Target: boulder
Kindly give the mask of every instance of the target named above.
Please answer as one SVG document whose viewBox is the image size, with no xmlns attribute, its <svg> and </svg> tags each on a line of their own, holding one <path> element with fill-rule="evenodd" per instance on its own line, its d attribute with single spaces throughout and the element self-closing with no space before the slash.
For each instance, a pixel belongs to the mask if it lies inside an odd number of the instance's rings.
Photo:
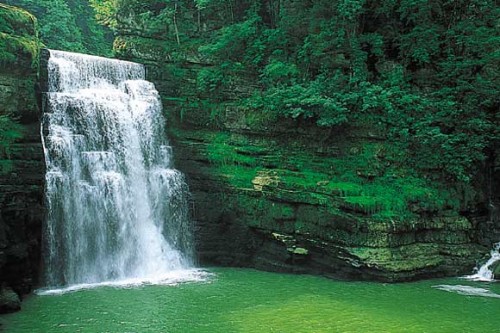
<svg viewBox="0 0 500 333">
<path fill-rule="evenodd" d="M 500 280 L 500 260 L 496 262 L 491 266 L 491 271 L 493 272 L 494 278 L 494 279 L 499 280 Z"/>
<path fill-rule="evenodd" d="M 19 311 L 21 307 L 21 300 L 18 294 L 8 287 L 2 287 L 0 290 L 0 314 L 3 313 L 9 313 Z"/>
</svg>

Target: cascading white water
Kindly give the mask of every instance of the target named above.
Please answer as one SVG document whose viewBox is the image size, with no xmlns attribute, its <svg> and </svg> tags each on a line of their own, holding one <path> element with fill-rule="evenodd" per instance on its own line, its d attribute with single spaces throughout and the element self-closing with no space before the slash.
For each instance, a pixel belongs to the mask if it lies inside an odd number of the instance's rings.
<svg viewBox="0 0 500 333">
<path fill-rule="evenodd" d="M 44 244 L 46 286 L 53 287 L 99 283 L 132 279 L 160 279 L 172 272 L 190 267 L 191 239 L 187 214 L 186 189 L 182 174 L 172 167 L 171 150 L 166 140 L 161 104 L 158 94 L 153 84 L 144 80 L 145 72 L 143 65 L 91 56 L 51 50 L 48 65 L 48 89 L 42 131 L 47 168 L 46 177 L 46 195 L 48 210 Z"/>
<path fill-rule="evenodd" d="M 500 261 L 500 242 L 495 244 L 490 254 L 491 256 L 487 262 L 477 269 L 477 273 L 466 277 L 468 279 L 476 281 L 482 281 L 487 282 L 491 281 L 495 278 L 493 273 L 492 268 L 494 264 Z"/>
</svg>

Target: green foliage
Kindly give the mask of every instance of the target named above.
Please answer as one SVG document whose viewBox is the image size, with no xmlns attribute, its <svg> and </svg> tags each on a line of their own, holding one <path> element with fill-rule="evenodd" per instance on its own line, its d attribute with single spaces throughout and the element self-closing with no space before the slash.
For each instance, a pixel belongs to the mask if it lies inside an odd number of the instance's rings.
<svg viewBox="0 0 500 333">
<path fill-rule="evenodd" d="M 5 3 L 23 8 L 35 15 L 38 19 L 39 25 L 40 37 L 43 43 L 49 48 L 88 53 L 100 55 L 111 55 L 111 50 L 112 44 L 110 32 L 103 27 L 97 24 L 94 11 L 87 0 L 5 0 Z"/>
<path fill-rule="evenodd" d="M 0 173 L 8 172 L 11 168 L 10 156 L 12 144 L 18 139 L 22 138 L 22 127 L 15 121 L 9 116 L 4 114 L 0 114 Z"/>
<path fill-rule="evenodd" d="M 16 63 L 19 59 L 19 55 L 26 55 L 30 61 L 32 68 L 37 68 L 38 64 L 39 44 L 37 40 L 33 38 L 19 37 L 14 37 L 8 34 L 0 32 L 0 64 L 6 65 Z"/>
<path fill-rule="evenodd" d="M 499 8 L 493 0 L 454 1 L 428 0 L 377 1 L 355 0 L 322 0 L 301 2 L 250 0 L 237 1 L 231 0 L 90 0 L 100 22 L 114 29 L 122 29 L 137 35 L 147 35 L 163 41 L 163 52 L 176 61 L 198 49 L 202 61 L 213 65 L 200 70 L 196 79 L 196 92 L 203 101 L 192 104 L 213 106 L 207 112 L 224 109 L 223 102 L 234 103 L 233 86 L 243 84 L 251 87 L 250 92 L 239 97 L 241 106 L 254 113 L 252 119 L 276 120 L 281 118 L 306 119 L 324 127 L 366 124 L 377 127 L 401 153 L 390 162 L 414 166 L 416 173 L 439 175 L 441 179 L 466 182 L 473 178 L 477 166 L 500 140 L 498 132 L 500 41 L 498 34 Z M 78 33 L 67 30 L 74 26 L 68 13 L 75 1 L 51 1 L 53 22 L 60 22 L 58 35 L 72 35 L 66 41 L 73 48 L 85 48 Z M 32 7 L 35 1 L 21 0 Z"/>
<path fill-rule="evenodd" d="M 500 10 L 493 1 L 437 1 L 417 0 L 391 1 L 318 0 L 311 3 L 282 4 L 277 22 L 269 22 L 274 17 L 272 6 L 259 1 L 244 1 L 247 11 L 233 24 L 226 25 L 199 51 L 218 65 L 211 70 L 213 80 L 200 80 L 208 91 L 216 91 L 234 76 L 260 74 L 252 79 L 260 88 L 243 101 L 244 105 L 262 114 L 272 114 L 295 119 L 312 119 L 320 126 L 336 127 L 344 124 L 371 123 L 387 134 L 387 139 L 408 152 L 400 163 L 414 165 L 417 170 L 440 175 L 446 179 L 468 181 L 474 176 L 475 167 L 500 140 L 498 112 L 500 105 L 499 97 L 500 40 L 497 29 Z M 210 1 L 203 1 L 198 4 L 201 10 L 217 10 L 212 7 L 205 9 Z"/>
<path fill-rule="evenodd" d="M 105 26 L 113 28 L 117 25 L 116 19 L 116 15 L 118 8 L 118 0 L 89 0 L 90 4 L 95 11 L 96 15 L 95 15 L 97 22 Z"/>
<path fill-rule="evenodd" d="M 205 68 L 200 70 L 197 77 L 197 89 L 201 92 L 205 92 L 212 93 L 216 91 L 223 84 L 224 78 L 222 71 L 217 68 Z"/>
<path fill-rule="evenodd" d="M 1 31 L 5 33 L 27 37 L 36 35 L 35 27 L 36 25 L 36 20 L 34 16 L 25 11 L 15 7 L 10 6 L 0 3 L 0 23 Z"/>
<path fill-rule="evenodd" d="M 162 41 L 166 50 L 172 51 L 174 53 L 181 51 L 188 52 L 192 41 L 188 33 L 188 26 L 192 26 L 192 22 L 181 18 L 185 17 L 189 10 L 193 10 L 195 5 L 192 0 L 148 0 L 144 1 L 130 0 L 90 0 L 91 5 L 96 12 L 96 16 L 99 22 L 115 31 L 120 30 L 130 31 L 127 35 L 144 36 L 149 36 Z"/>
<path fill-rule="evenodd" d="M 207 57 L 213 59 L 221 59 L 225 64 L 226 69 L 232 67 L 227 64 L 233 65 L 233 67 L 246 66 L 252 67 L 257 66 L 262 62 L 264 54 L 263 53 L 265 46 L 260 38 L 262 22 L 261 18 L 257 13 L 257 7 L 254 6 L 248 11 L 246 19 L 242 22 L 236 23 L 222 28 L 219 33 L 220 37 L 216 39 L 213 43 L 200 47 L 200 52 Z"/>
<path fill-rule="evenodd" d="M 295 118 L 313 118 L 319 126 L 332 126 L 341 124 L 347 121 L 347 114 L 349 111 L 341 96 L 337 94 L 332 94 L 332 96 L 322 95 L 318 82 L 315 81 L 306 86 L 296 84 L 287 86 L 281 86 L 269 89 L 263 97 L 263 109 L 268 112 L 280 114 L 286 117 Z"/>
<path fill-rule="evenodd" d="M 277 60 L 272 59 L 264 68 L 261 76 L 263 81 L 271 83 L 275 82 L 278 84 L 283 84 L 292 81 L 296 79 L 300 73 L 296 65 L 294 64 L 284 62 Z"/>
<path fill-rule="evenodd" d="M 10 65 L 18 63 L 23 59 L 27 59 L 31 64 L 32 68 L 38 68 L 38 56 L 40 46 L 37 37 L 36 24 L 36 20 L 32 15 L 25 11 L 18 8 L 0 4 L 0 64 L 4 65 L 6 68 Z"/>
<path fill-rule="evenodd" d="M 493 0 L 387 0 L 377 1 L 355 0 L 278 1 L 270 0 L 147 0 L 91 0 L 102 23 L 136 36 L 149 36 L 161 42 L 163 58 L 183 69 L 197 67 L 183 62 L 192 55 L 201 66 L 196 69 L 196 82 L 190 81 L 180 103 L 183 115 L 198 112 L 192 116 L 211 121 L 224 128 L 226 111 L 237 108 L 249 129 L 273 128 L 273 123 L 284 121 L 330 128 L 335 135 L 342 127 L 368 128 L 383 145 L 364 145 L 357 154 L 330 160 L 333 175 L 320 175 L 304 167 L 310 161 L 291 161 L 301 175 L 281 175 L 282 183 L 309 186 L 320 183 L 322 201 L 325 194 L 340 193 L 347 208 L 384 218 L 444 210 L 457 211 L 462 208 L 454 198 L 460 196 L 442 184 L 466 184 L 472 181 L 480 165 L 500 142 L 499 125 L 500 91 L 500 38 L 498 34 L 499 8 Z M 229 144 L 231 137 L 222 135 L 210 144 L 208 158 L 210 162 L 228 170 L 234 165 L 250 168 L 260 165 L 256 156 L 241 153 Z M 143 41 L 144 50 L 150 49 L 150 43 Z"/>
</svg>

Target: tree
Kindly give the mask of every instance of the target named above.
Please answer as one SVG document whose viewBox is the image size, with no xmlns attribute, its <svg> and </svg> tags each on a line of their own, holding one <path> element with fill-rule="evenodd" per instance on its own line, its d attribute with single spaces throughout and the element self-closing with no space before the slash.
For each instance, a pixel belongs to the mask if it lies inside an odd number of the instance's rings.
<svg viewBox="0 0 500 333">
<path fill-rule="evenodd" d="M 112 45 L 112 36 L 104 27 L 97 24 L 94 11 L 87 0 L 5 0 L 6 3 L 24 8 L 33 14 L 38 18 L 40 29 L 40 39 L 50 48 L 71 51 L 89 53 L 100 55 L 111 55 Z"/>
</svg>

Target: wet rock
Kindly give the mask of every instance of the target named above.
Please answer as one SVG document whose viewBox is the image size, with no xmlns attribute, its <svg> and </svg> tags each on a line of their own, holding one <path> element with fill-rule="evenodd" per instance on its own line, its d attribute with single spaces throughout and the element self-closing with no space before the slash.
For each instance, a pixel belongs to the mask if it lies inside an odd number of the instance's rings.
<svg viewBox="0 0 500 333">
<path fill-rule="evenodd" d="M 491 268 L 491 269 L 493 273 L 495 281 L 496 280 L 500 280 L 500 261 L 495 262 Z"/>
<path fill-rule="evenodd" d="M 322 156 L 320 160 L 314 160 L 314 151 L 308 149 L 308 139 L 295 134 L 294 145 L 287 140 L 280 140 L 264 132 L 224 136 L 224 144 L 218 144 L 222 135 L 215 131 L 199 130 L 170 122 L 171 126 L 177 126 L 170 137 L 174 145 L 177 167 L 186 173 L 193 196 L 194 217 L 198 228 L 196 235 L 201 261 L 208 264 L 241 265 L 276 271 L 303 272 L 346 278 L 388 281 L 403 281 L 427 277 L 464 274 L 475 264 L 475 260 L 483 255 L 488 249 L 474 243 L 475 225 L 457 213 L 427 211 L 421 216 L 414 212 L 414 216 L 406 219 L 376 218 L 386 209 L 380 199 L 362 195 L 364 190 L 361 185 L 328 179 L 331 160 L 339 156 Z M 304 172 L 288 166 L 291 159 L 307 165 L 314 165 L 316 172 Z M 238 152 L 250 149 L 264 151 L 266 153 L 241 156 Z M 276 167 L 267 169 L 264 165 L 271 160 Z"/>
<path fill-rule="evenodd" d="M 11 288 L 7 287 L 1 287 L 0 290 L 0 313 L 9 313 L 19 311 L 21 308 L 21 301 L 19 295 L 12 290 Z"/>
<path fill-rule="evenodd" d="M 0 149 L 0 160 L 9 159 L 9 168 L 0 170 L 0 285 L 4 286 L 1 291 L 0 307 L 5 311 L 16 311 L 20 305 L 18 296 L 11 288 L 22 294 L 30 292 L 38 273 L 41 249 L 41 228 L 44 215 L 43 201 L 43 191 L 45 170 L 43 156 L 43 150 L 40 137 L 40 110 L 35 90 L 38 77 L 38 69 L 40 49 L 36 20 L 32 15 L 22 9 L 0 4 L 0 33 L 2 40 L 2 65 L 0 71 L 0 115 L 8 114 L 20 122 L 23 136 L 12 145 L 8 157 Z"/>
</svg>

